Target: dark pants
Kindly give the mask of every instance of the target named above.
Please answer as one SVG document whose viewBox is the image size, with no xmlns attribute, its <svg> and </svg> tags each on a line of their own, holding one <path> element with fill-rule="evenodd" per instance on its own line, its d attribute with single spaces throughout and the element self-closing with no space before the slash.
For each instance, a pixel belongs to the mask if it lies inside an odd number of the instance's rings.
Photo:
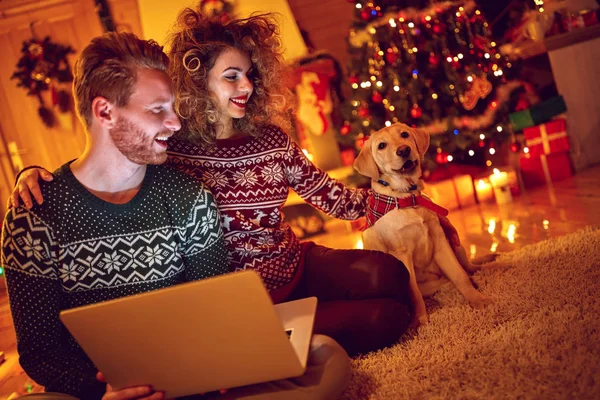
<svg viewBox="0 0 600 400">
<path fill-rule="evenodd" d="M 411 307 L 408 293 L 409 273 L 402 263 L 392 256 L 378 251 L 360 250 L 337 250 L 315 245 L 306 252 L 302 279 L 288 300 L 314 296 L 319 299 L 315 323 L 314 332 L 332 337 L 351 355 L 373 351 L 396 343 L 409 326 Z"/>
</svg>

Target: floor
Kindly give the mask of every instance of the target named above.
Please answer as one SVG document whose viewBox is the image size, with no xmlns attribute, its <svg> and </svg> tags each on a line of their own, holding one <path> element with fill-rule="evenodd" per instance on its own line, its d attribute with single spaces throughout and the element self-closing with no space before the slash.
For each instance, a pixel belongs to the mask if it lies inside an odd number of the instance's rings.
<svg viewBox="0 0 600 400">
<path fill-rule="evenodd" d="M 449 217 L 459 232 L 462 243 L 472 257 L 493 252 L 508 252 L 545 239 L 564 235 L 578 230 L 589 225 L 600 225 L 600 165 L 581 172 L 571 178 L 550 185 L 524 191 L 510 203 L 502 206 L 492 203 L 488 203 L 450 212 Z M 19 369 L 15 346 L 15 338 L 5 291 L 1 288 L 0 303 L 0 350 L 4 351 L 6 360 L 0 367 L 0 400 L 15 398 L 31 389 L 33 382 Z M 352 230 L 349 223 L 337 220 L 329 220 L 326 225 L 327 233 L 309 238 L 321 245 L 337 248 L 356 248 L 361 246 L 360 232 Z"/>
</svg>

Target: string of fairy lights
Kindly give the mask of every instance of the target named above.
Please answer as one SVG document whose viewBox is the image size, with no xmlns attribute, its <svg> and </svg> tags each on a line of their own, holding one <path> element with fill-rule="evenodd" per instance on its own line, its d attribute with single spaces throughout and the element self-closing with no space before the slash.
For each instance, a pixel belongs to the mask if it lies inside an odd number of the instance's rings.
<svg viewBox="0 0 600 400">
<path fill-rule="evenodd" d="M 512 133 L 508 118 L 509 110 L 517 106 L 527 109 L 527 104 L 517 104 L 516 94 L 522 86 L 514 82 L 513 64 L 498 51 L 498 45 L 492 38 L 488 23 L 474 1 L 412 2 L 421 3 L 422 7 L 400 8 L 393 2 L 385 0 L 349 0 L 355 6 L 355 19 L 348 36 L 350 60 L 348 71 L 349 99 L 342 107 L 343 123 L 340 130 L 340 142 L 349 146 L 361 147 L 369 133 L 398 122 L 426 129 L 433 136 L 430 156 L 438 165 L 455 161 L 492 166 L 492 158 L 499 143 L 512 139 L 511 150 L 517 152 L 522 148 Z"/>
</svg>

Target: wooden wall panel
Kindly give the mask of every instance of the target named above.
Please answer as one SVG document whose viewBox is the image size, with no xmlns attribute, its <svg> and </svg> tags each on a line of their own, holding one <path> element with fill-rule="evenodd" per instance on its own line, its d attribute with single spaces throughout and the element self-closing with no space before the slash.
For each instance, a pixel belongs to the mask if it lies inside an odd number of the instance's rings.
<svg viewBox="0 0 600 400">
<path fill-rule="evenodd" d="M 143 35 L 140 17 L 140 13 L 137 0 L 108 0 L 108 2 L 113 20 L 117 31 L 131 32 L 135 34 L 140 38 L 144 38 Z"/>
<path fill-rule="evenodd" d="M 338 60 L 345 70 L 348 57 L 346 40 L 354 11 L 354 5 L 346 0 L 288 0 L 289 5 L 300 28 L 308 32 L 310 38 L 317 50 L 326 50 Z"/>
</svg>

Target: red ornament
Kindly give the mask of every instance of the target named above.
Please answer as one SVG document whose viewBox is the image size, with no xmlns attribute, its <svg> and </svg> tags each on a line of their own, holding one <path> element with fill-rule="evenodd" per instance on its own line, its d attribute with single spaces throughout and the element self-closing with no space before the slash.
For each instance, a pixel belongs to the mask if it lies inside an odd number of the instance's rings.
<svg viewBox="0 0 600 400">
<path fill-rule="evenodd" d="M 411 110 L 410 113 L 412 118 L 413 118 L 417 119 L 421 117 L 423 112 L 421 108 L 416 104 L 415 104 Z"/>
<path fill-rule="evenodd" d="M 368 106 L 364 106 L 359 109 L 358 114 L 359 116 L 364 118 L 365 117 L 369 117 L 370 115 L 370 110 Z"/>
<path fill-rule="evenodd" d="M 441 151 L 437 153 L 435 157 L 435 160 L 437 164 L 444 164 L 448 163 L 448 159 L 449 153 L 442 151 Z"/>
<path fill-rule="evenodd" d="M 367 138 L 363 137 L 356 140 L 355 143 L 356 148 L 360 150 L 363 146 Z"/>
<path fill-rule="evenodd" d="M 521 143 L 516 141 L 512 143 L 511 142 L 510 149 L 511 151 L 515 153 L 516 153 L 520 152 L 521 148 Z"/>
<path fill-rule="evenodd" d="M 360 80 L 357 75 L 353 75 L 349 77 L 348 80 L 351 84 L 357 84 L 361 81 Z"/>
<path fill-rule="evenodd" d="M 441 58 L 440 56 L 432 53 L 429 57 L 429 63 L 433 65 L 433 66 L 437 66 L 440 64 Z"/>
<path fill-rule="evenodd" d="M 340 132 L 342 136 L 346 136 L 349 132 L 350 134 L 351 126 L 347 121 L 342 126 L 340 129 Z"/>
<path fill-rule="evenodd" d="M 516 106 L 515 107 L 515 111 L 523 111 L 529 108 L 530 106 L 530 101 L 525 98 L 520 98 L 517 102 Z"/>
<path fill-rule="evenodd" d="M 445 31 L 445 26 L 441 23 L 436 23 L 438 24 L 434 24 L 433 28 L 433 32 L 436 34 L 440 34 Z"/>
<path fill-rule="evenodd" d="M 374 92 L 372 96 L 372 101 L 376 103 L 381 103 L 383 99 L 382 95 L 378 92 Z"/>
<path fill-rule="evenodd" d="M 386 54 L 386 61 L 391 64 L 395 63 L 398 58 L 398 54 L 395 52 L 390 48 L 388 48 Z"/>
<path fill-rule="evenodd" d="M 488 43 L 487 39 L 481 36 L 476 36 L 473 41 L 475 46 L 479 49 L 483 50 L 487 48 L 488 44 Z"/>
</svg>

